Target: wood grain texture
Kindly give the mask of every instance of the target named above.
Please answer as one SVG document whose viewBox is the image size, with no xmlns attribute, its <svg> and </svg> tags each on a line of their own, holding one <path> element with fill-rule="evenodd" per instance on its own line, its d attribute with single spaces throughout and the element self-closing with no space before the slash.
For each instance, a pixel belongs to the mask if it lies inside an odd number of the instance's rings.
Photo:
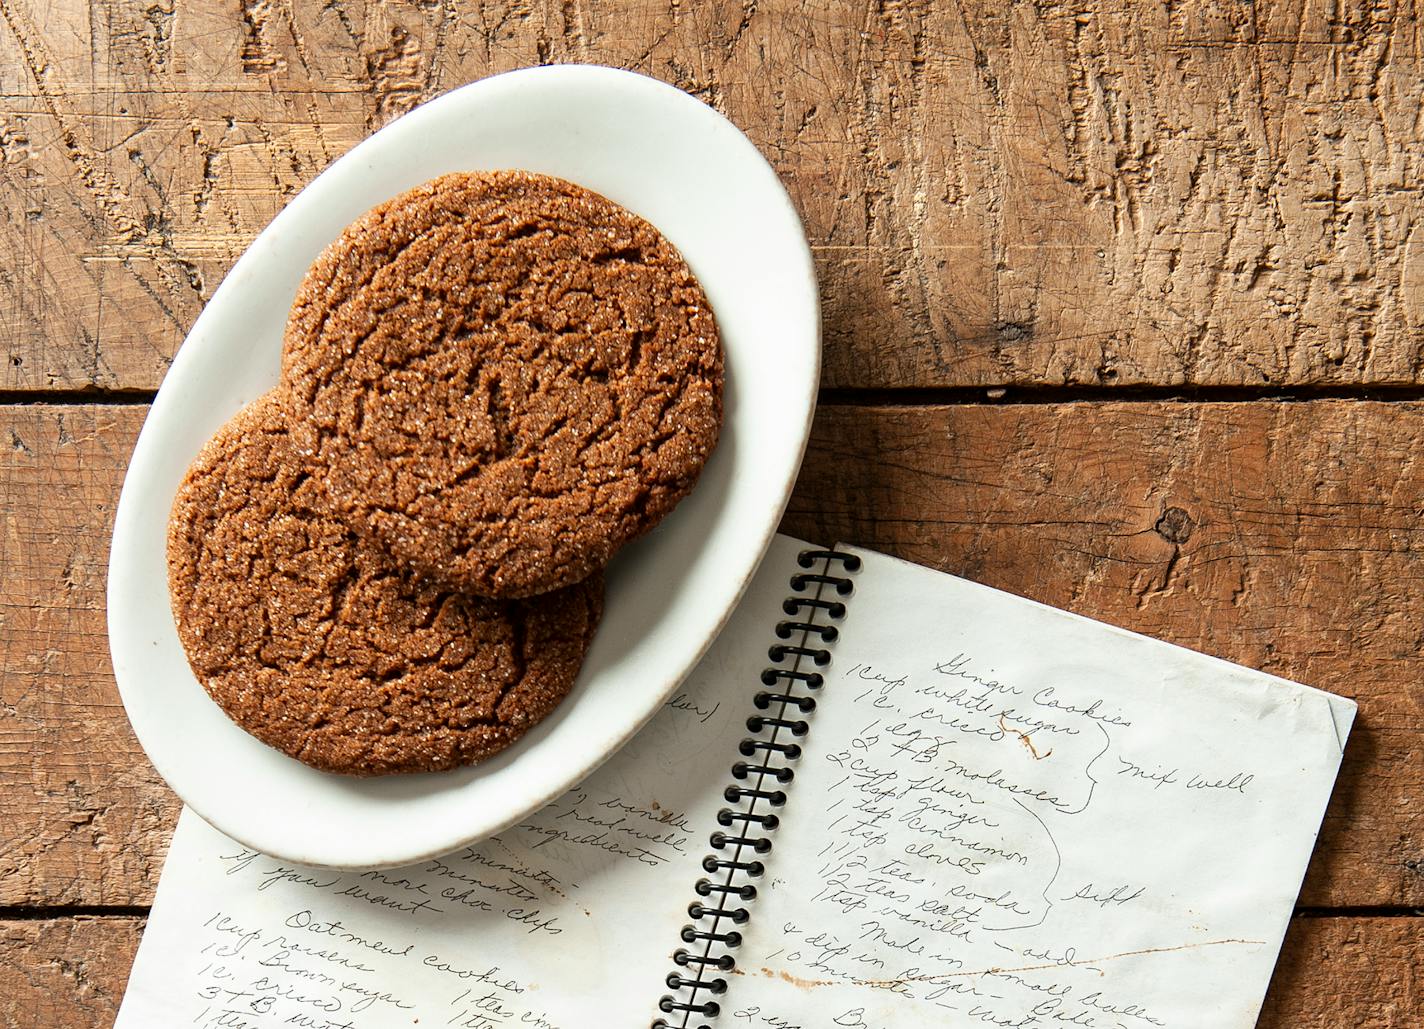
<svg viewBox="0 0 1424 1029">
<path fill-rule="evenodd" d="M 81 916 L 77 918 L 21 920 L 0 920 L 0 1029 L 107 1029 L 114 1022 L 145 922 L 142 918 Z"/>
<path fill-rule="evenodd" d="M 1163 403 L 823 409 L 785 528 L 808 539 L 853 541 L 1356 698 L 1362 708 L 1301 902 L 1306 905 L 1424 905 L 1424 694 L 1418 685 L 1424 616 L 1424 467 L 1414 443 L 1424 431 L 1424 404 L 1310 403 L 1200 405 Z M 144 413 L 143 407 L 0 407 L 0 495 L 7 497 L 0 553 L 8 581 L 0 630 L 0 826 L 0 904 L 141 904 L 150 901 L 177 807 L 131 737 L 108 670 L 101 596 L 108 527 L 124 461 Z"/>
<path fill-rule="evenodd" d="M 537 63 L 595 61 L 638 70 L 678 85 L 731 116 L 764 152 L 791 189 L 816 251 L 826 318 L 826 385 L 863 387 L 1029 384 L 1419 384 L 1424 376 L 1424 229 L 1420 1 L 1258 0 L 931 2 L 925 0 L 649 2 L 302 0 L 0 1 L 0 389 L 154 388 L 199 309 L 238 254 L 293 194 L 366 134 L 423 99 L 494 72 Z"/>
<path fill-rule="evenodd" d="M 1424 1009 L 1424 918 L 1295 918 L 1291 924 L 1257 1029 L 1400 1029 L 1419 1024 Z"/>
<path fill-rule="evenodd" d="M 130 904 L 151 898 L 178 806 L 149 765 L 127 725 L 110 670 L 104 614 L 108 537 L 123 471 L 146 409 L 141 407 L 75 408 L 0 407 L 0 636 L 0 904 Z"/>
<path fill-rule="evenodd" d="M 1346 918 L 1332 919 L 1294 918 L 1257 1029 L 1401 1029 L 1414 1024 L 1424 1005 L 1424 920 L 1405 918 Z M 143 926 L 141 918 L 115 917 L 0 922 L 0 1029 L 77 1029 L 110 1025 L 116 1015 Z"/>
</svg>

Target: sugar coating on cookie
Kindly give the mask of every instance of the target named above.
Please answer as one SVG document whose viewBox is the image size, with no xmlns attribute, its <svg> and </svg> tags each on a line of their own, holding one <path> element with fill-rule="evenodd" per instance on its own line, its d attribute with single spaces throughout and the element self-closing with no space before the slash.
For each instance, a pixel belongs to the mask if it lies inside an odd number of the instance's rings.
<svg viewBox="0 0 1424 1029">
<path fill-rule="evenodd" d="M 327 513 L 319 495 L 322 485 L 291 458 L 284 399 L 272 393 L 233 418 L 202 450 L 176 496 L 168 539 L 170 592 L 180 637 L 196 676 L 229 717 L 258 739 L 316 768 L 356 775 L 442 770 L 478 761 L 506 747 L 549 713 L 570 690 L 601 613 L 602 576 L 527 602 L 473 599 L 414 579 Z"/>
<path fill-rule="evenodd" d="M 485 596 L 524 597 L 578 581 L 664 517 L 692 487 L 720 436 L 724 357 L 706 297 L 678 252 L 649 223 L 599 195 L 562 180 L 521 172 L 449 174 L 393 199 L 354 222 L 315 262 L 300 287 L 284 339 L 283 378 L 299 409 L 294 435 L 309 470 L 326 477 L 333 510 L 351 527 L 433 580 Z"/>
</svg>

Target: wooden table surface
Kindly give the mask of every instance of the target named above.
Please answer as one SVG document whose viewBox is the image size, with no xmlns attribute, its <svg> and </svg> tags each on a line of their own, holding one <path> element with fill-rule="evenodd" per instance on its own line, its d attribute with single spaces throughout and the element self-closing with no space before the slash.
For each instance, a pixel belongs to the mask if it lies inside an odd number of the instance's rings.
<svg viewBox="0 0 1424 1029">
<path fill-rule="evenodd" d="M 0 0 L 0 745 L 0 1026 L 45 1029 L 109 1025 L 117 1008 L 178 809 L 131 736 L 108 668 L 103 590 L 113 506 L 145 409 L 189 326 L 236 256 L 296 191 L 367 133 L 428 96 L 493 72 L 538 63 L 587 60 L 641 70 L 684 88 L 735 119 L 774 164 L 798 204 L 815 250 L 824 311 L 825 375 L 812 445 L 784 527 L 809 538 L 850 540 L 1358 699 L 1360 715 L 1260 1025 L 1274 1029 L 1424 1025 L 1424 460 L 1424 46 L 1420 3 L 1341 0 L 1074 0 L 919 2 L 431 0 Z"/>
</svg>

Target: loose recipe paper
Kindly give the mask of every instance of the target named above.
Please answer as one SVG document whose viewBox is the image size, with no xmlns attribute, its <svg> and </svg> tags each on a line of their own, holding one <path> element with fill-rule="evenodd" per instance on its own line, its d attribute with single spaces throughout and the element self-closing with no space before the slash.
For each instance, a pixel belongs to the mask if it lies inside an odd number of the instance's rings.
<svg viewBox="0 0 1424 1029">
<path fill-rule="evenodd" d="M 1347 701 L 863 551 L 864 562 L 762 882 L 718 1023 L 741 1027 L 1087 1027 L 1091 1029 L 1249 1029 L 1254 1023 L 1329 793 L 1355 707 Z M 294 868 L 244 849 L 184 812 L 117 1027 L 372 1029 L 411 1026 L 639 1027 L 651 1023 L 718 807 L 799 545 L 779 537 L 735 618 L 685 687 L 629 748 L 560 801 L 494 840 L 406 869 L 362 874 Z"/>
<path fill-rule="evenodd" d="M 1254 1025 L 1340 760 L 1353 703 L 882 556 L 860 552 L 866 563 L 838 643 L 830 697 L 815 715 L 814 746 L 793 786 L 798 800 L 778 836 L 770 888 L 757 903 L 752 937 L 743 951 L 732 1024 L 868 1027 L 1046 1027 L 1246 1029 Z"/>
</svg>

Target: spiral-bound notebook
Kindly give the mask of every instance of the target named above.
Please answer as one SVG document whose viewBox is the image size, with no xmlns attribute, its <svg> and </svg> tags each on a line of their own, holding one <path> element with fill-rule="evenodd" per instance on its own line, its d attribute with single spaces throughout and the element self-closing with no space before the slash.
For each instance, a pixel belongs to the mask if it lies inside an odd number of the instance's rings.
<svg viewBox="0 0 1424 1029">
<path fill-rule="evenodd" d="M 536 816 L 484 843 L 404 870 L 350 873 L 294 868 L 244 848 L 183 813 L 117 1024 L 119 1028 L 276 1029 L 719 1027 L 1038 1027 L 1244 1029 L 1254 1025 L 1329 796 L 1355 709 L 1352 702 L 861 549 L 822 550 L 778 536 L 733 618 L 693 675 L 638 737 L 585 782 Z"/>
</svg>

